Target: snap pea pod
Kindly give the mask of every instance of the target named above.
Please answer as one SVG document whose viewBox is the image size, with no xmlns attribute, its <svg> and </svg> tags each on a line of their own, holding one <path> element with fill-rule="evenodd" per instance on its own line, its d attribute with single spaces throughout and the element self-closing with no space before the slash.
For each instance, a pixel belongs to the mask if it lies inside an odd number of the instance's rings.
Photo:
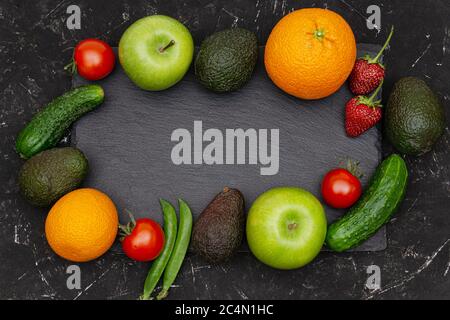
<svg viewBox="0 0 450 320">
<path fill-rule="evenodd" d="M 179 207 L 179 214 L 180 216 L 178 230 L 175 245 L 163 275 L 163 286 L 161 291 L 156 298 L 159 300 L 164 299 L 168 295 L 168 291 L 175 280 L 178 274 L 183 262 L 190 242 L 192 230 L 192 222 L 193 220 L 191 211 L 189 207 L 186 202 L 181 199 L 178 199 Z"/>
<path fill-rule="evenodd" d="M 152 293 L 161 277 L 170 257 L 173 250 L 176 239 L 177 233 L 177 218 L 175 210 L 173 206 L 168 202 L 160 198 L 160 204 L 163 212 L 164 220 L 165 244 L 164 248 L 162 252 L 158 258 L 154 261 L 150 269 L 144 284 L 144 291 L 141 297 L 142 300 L 149 300 Z"/>
</svg>

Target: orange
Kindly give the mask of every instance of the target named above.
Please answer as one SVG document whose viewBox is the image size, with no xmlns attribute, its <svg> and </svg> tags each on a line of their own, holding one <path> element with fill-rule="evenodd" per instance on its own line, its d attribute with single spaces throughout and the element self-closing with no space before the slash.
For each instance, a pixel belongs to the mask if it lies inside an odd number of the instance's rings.
<svg viewBox="0 0 450 320">
<path fill-rule="evenodd" d="M 264 61 L 267 72 L 272 81 L 282 90 L 296 97 L 304 99 L 320 99 L 335 93 L 344 83 L 352 71 L 356 58 L 357 51 L 355 38 L 352 29 L 340 15 L 328 9 L 310 8 L 295 11 L 282 18 L 276 25 L 269 36 L 265 49 Z"/>
<path fill-rule="evenodd" d="M 76 262 L 86 262 L 97 258 L 102 255 L 111 247 L 115 240 L 118 229 L 118 216 L 116 208 L 111 199 L 105 194 L 95 189 L 85 188 L 83 189 L 78 189 L 67 194 L 58 200 L 51 209 L 47 217 L 45 225 L 45 232 L 48 243 L 55 253 L 68 260 Z"/>
</svg>

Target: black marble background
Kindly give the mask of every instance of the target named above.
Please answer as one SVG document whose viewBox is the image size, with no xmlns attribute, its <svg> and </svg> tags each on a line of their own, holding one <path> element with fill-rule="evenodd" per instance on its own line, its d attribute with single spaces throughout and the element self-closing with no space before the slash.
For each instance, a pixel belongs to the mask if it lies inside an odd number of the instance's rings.
<svg viewBox="0 0 450 320">
<path fill-rule="evenodd" d="M 67 290 L 65 269 L 71 264 L 55 256 L 47 246 L 43 232 L 46 211 L 33 209 L 19 196 L 16 181 L 17 172 L 22 163 L 13 149 L 16 134 L 41 106 L 71 87 L 71 79 L 62 69 L 70 60 L 73 47 L 78 41 L 88 37 L 98 37 L 116 46 L 125 28 L 140 17 L 157 13 L 173 16 L 188 26 L 198 45 L 207 34 L 232 26 L 246 27 L 257 33 L 260 43 L 264 44 L 272 27 L 285 14 L 299 7 L 327 7 L 342 14 L 352 25 L 358 42 L 383 43 L 392 24 L 396 26 L 396 34 L 385 59 L 389 71 L 383 95 L 388 94 L 394 82 L 402 76 L 421 76 L 436 91 L 443 103 L 450 122 L 450 0 L 360 0 L 298 1 L 274 0 L 244 1 L 235 0 L 149 1 L 138 0 L 118 1 L 59 0 L 55 1 L 22 1 L 0 0 L 0 299 L 136 299 L 140 293 L 149 265 L 133 262 L 120 253 L 110 252 L 98 260 L 80 265 L 82 274 L 82 290 Z M 188 255 L 169 298 L 176 299 L 283 299 L 348 298 L 353 299 L 450 298 L 450 184 L 449 129 L 433 151 L 420 158 L 407 157 L 411 178 L 407 196 L 400 211 L 388 225 L 388 249 L 382 252 L 368 253 L 323 253 L 311 264 L 300 270 L 286 272 L 273 270 L 256 261 L 249 253 L 240 253 L 229 262 L 219 266 L 210 266 L 196 256 Z M 380 32 L 366 29 L 365 12 L 369 4 L 378 4 L 382 11 L 382 27 Z M 66 27 L 66 8 L 71 4 L 80 5 L 82 13 L 82 29 L 70 31 Z M 373 263 L 381 268 L 381 290 L 371 291 L 365 287 L 367 267 Z M 385 142 L 384 153 L 391 153 L 391 147 Z"/>
</svg>

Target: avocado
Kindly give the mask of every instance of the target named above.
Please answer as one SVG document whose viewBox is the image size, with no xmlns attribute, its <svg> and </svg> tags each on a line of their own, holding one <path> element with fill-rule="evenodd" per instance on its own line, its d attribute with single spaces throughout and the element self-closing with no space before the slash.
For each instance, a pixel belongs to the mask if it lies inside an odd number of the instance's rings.
<svg viewBox="0 0 450 320">
<path fill-rule="evenodd" d="M 225 187 L 223 191 L 216 196 L 203 211 L 195 223 L 192 234 L 192 246 L 195 251 L 211 263 L 216 264 L 228 260 L 236 251 L 242 243 L 245 227 L 244 199 L 242 193 L 238 190 Z"/>
<path fill-rule="evenodd" d="M 195 61 L 195 73 L 201 84 L 210 90 L 217 92 L 230 92 L 239 89 L 245 85 L 250 79 L 256 64 L 258 55 L 258 47 L 256 35 L 252 32 L 241 28 L 234 28 L 225 30 L 215 33 L 204 40 L 201 46 Z"/>
<path fill-rule="evenodd" d="M 398 81 L 394 86 L 389 98 L 385 114 L 385 132 L 387 137 L 396 149 L 405 154 L 418 156 L 430 151 L 439 138 L 444 132 L 446 125 L 444 110 L 442 105 L 435 94 L 427 85 L 423 80 L 413 77 L 406 77 Z"/>
<path fill-rule="evenodd" d="M 84 179 L 88 171 L 88 161 L 82 152 L 76 148 L 68 147 L 63 148 L 55 148 L 41 152 L 31 158 L 25 162 L 20 171 L 18 180 L 20 189 L 22 194 L 28 202 L 35 206 L 41 207 L 45 207 L 50 205 L 65 194 L 77 188 Z"/>
</svg>

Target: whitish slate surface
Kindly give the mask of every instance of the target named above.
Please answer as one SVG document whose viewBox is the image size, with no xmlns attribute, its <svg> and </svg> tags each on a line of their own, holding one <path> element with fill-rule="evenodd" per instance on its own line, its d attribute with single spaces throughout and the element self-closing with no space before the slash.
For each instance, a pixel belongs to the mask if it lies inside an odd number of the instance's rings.
<svg viewBox="0 0 450 320">
<path fill-rule="evenodd" d="M 106 102 L 97 110 L 78 121 L 72 133 L 72 142 L 85 153 L 89 160 L 90 170 L 85 186 L 95 187 L 109 194 L 117 205 L 123 223 L 129 218 L 123 209 L 128 209 L 138 217 L 150 217 L 162 223 L 158 199 L 165 198 L 175 204 L 178 197 L 185 199 L 190 205 L 195 216 L 199 215 L 212 198 L 226 186 L 239 188 L 245 196 L 247 210 L 259 194 L 270 188 L 278 186 L 297 186 L 309 190 L 320 199 L 320 182 L 325 173 L 348 157 L 360 161 L 361 168 L 365 174 L 362 181 L 365 186 L 381 158 L 381 134 L 379 128 L 374 128 L 360 138 L 352 139 L 346 136 L 344 128 L 344 105 L 351 95 L 346 85 L 332 97 L 318 101 L 305 101 L 289 96 L 274 86 L 266 74 L 262 62 L 262 48 L 256 72 L 250 82 L 240 91 L 228 94 L 216 94 L 208 91 L 198 84 L 192 70 L 177 86 L 162 92 L 146 92 L 139 89 L 128 79 L 119 65 L 112 75 L 100 83 L 105 88 Z M 177 143 L 170 140 L 173 132 L 178 129 L 188 129 L 192 139 L 192 163 L 194 163 L 194 121 L 202 121 L 203 132 L 211 128 L 219 129 L 224 134 L 224 162 L 226 162 L 225 137 L 226 129 L 254 129 L 261 134 L 265 128 L 270 138 L 273 129 L 279 129 L 279 169 L 276 175 L 261 175 L 261 169 L 268 165 L 209 165 L 205 164 L 175 165 L 171 157 L 172 149 Z M 386 247 L 385 228 L 357 250 L 372 251 L 381 250 Z M 332 221 L 345 212 L 325 207 L 328 219 Z M 359 54 L 378 51 L 379 46 L 361 45 Z M 74 86 L 86 84 L 86 80 L 76 77 L 73 82 Z M 271 145 L 269 138 L 268 147 L 270 156 Z M 204 142 L 203 149 L 210 143 Z M 272 160 L 273 170 L 276 163 Z"/>
</svg>

